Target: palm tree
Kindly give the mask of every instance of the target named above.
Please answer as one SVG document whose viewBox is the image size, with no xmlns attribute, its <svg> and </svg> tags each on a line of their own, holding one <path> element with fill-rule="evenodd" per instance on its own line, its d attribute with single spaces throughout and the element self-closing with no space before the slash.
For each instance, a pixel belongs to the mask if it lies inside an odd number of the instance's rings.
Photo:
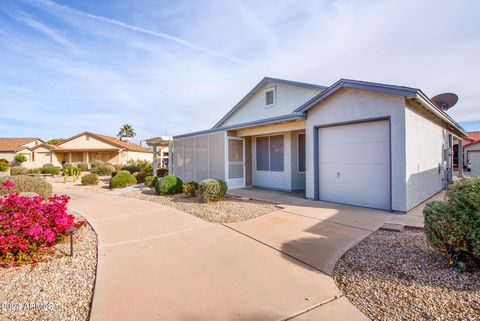
<svg viewBox="0 0 480 321">
<path fill-rule="evenodd" d="M 133 137 L 136 136 L 135 130 L 133 128 L 130 124 L 124 124 L 117 135 L 121 140 L 124 137 L 126 137 L 128 141 L 128 139 Z"/>
</svg>

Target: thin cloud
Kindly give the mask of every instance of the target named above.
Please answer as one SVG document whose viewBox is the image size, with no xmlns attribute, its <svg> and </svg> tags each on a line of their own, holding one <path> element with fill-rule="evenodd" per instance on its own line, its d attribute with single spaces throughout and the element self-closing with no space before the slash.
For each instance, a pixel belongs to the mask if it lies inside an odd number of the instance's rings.
<svg viewBox="0 0 480 321">
<path fill-rule="evenodd" d="M 66 45 L 71 45 L 71 43 L 59 32 L 51 28 L 37 20 L 25 13 L 22 13 L 14 16 L 15 19 L 24 23 L 34 29 L 48 36 L 53 40 L 61 44 Z"/>
<path fill-rule="evenodd" d="M 69 12 L 69 13 L 85 17 L 98 21 L 121 27 L 133 31 L 168 40 L 194 50 L 202 52 L 209 55 L 228 60 L 232 62 L 243 64 L 247 64 L 247 62 L 243 60 L 200 46 L 193 43 L 177 37 L 164 33 L 150 30 L 140 27 L 128 24 L 121 21 L 93 14 L 72 8 L 66 5 L 61 5 L 49 0 L 33 0 L 34 2 L 56 10 L 61 10 Z"/>
</svg>

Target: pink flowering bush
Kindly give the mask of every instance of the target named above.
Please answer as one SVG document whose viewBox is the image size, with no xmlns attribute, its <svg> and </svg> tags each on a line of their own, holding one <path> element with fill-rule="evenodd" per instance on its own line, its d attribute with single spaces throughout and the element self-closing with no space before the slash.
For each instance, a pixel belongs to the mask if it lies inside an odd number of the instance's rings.
<svg viewBox="0 0 480 321">
<path fill-rule="evenodd" d="M 80 227 L 81 223 L 75 223 L 74 216 L 67 213 L 67 205 L 69 201 L 69 196 L 63 195 L 55 195 L 47 199 L 38 196 L 30 197 L 19 196 L 18 194 L 10 193 L 0 199 L 0 266 L 18 266 L 27 263 L 34 263 L 40 260 L 43 254 L 49 252 L 51 246 L 63 238 L 67 229 L 72 226 Z M 9 185 L 7 181 L 2 183 L 3 186 Z"/>
</svg>

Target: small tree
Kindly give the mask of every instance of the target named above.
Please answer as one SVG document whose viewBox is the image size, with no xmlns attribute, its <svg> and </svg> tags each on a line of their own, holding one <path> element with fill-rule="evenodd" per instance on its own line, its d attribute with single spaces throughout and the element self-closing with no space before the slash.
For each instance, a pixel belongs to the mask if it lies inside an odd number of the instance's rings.
<svg viewBox="0 0 480 321">
<path fill-rule="evenodd" d="M 63 142 L 64 141 L 66 140 L 63 138 L 54 138 L 49 140 L 48 139 L 47 143 L 53 145 L 57 145 Z"/>
<path fill-rule="evenodd" d="M 14 156 L 14 160 L 17 162 L 21 164 L 27 161 L 27 159 L 25 155 L 23 154 L 17 154 Z"/>
</svg>

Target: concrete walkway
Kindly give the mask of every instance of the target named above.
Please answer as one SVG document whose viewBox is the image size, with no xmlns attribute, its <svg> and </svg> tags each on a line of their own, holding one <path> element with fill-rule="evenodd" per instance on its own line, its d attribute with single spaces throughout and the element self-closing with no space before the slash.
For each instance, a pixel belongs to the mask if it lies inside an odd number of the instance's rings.
<svg viewBox="0 0 480 321">
<path fill-rule="evenodd" d="M 87 218 L 97 232 L 99 241 L 99 257 L 96 283 L 91 316 L 91 321 L 120 320 L 283 320 L 287 319 L 312 320 L 332 319 L 339 320 L 365 320 L 364 316 L 343 297 L 331 278 L 314 267 L 240 233 L 227 226 L 205 222 L 183 212 L 158 204 L 112 195 L 68 190 L 64 192 L 72 197 L 70 208 Z"/>
</svg>

